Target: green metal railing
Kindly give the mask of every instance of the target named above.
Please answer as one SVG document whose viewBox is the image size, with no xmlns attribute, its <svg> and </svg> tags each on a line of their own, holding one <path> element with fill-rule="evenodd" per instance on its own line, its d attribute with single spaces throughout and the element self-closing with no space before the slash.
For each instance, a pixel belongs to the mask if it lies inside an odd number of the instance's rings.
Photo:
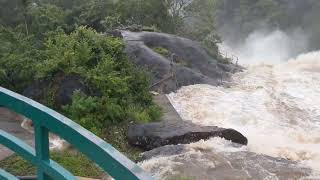
<svg viewBox="0 0 320 180">
<path fill-rule="evenodd" d="M 5 107 L 32 120 L 34 125 L 35 133 L 35 149 L 34 149 L 21 140 L 9 134 L 4 131 L 0 130 L 0 143 L 13 151 L 37 167 L 37 176 L 38 180 L 57 179 L 57 180 L 70 179 L 77 179 L 71 173 L 49 158 L 49 131 L 58 135 L 64 139 L 102 168 L 106 172 L 114 178 L 122 180 L 141 179 L 154 179 L 149 174 L 145 172 L 138 166 L 110 145 L 98 137 L 71 120 L 56 112 L 30 99 L 1 87 L 0 88 L 0 107 Z M 18 179 L 0 168 L 0 179 Z"/>
</svg>

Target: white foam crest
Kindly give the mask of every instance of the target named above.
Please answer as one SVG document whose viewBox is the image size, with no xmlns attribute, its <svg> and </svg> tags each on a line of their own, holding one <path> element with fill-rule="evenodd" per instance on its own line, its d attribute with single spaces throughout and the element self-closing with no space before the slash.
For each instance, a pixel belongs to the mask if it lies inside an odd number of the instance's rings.
<svg viewBox="0 0 320 180">
<path fill-rule="evenodd" d="M 199 166 L 206 168 L 214 168 L 225 161 L 227 161 L 221 156 L 215 153 L 220 152 L 231 152 L 242 151 L 246 149 L 246 146 L 238 147 L 234 147 L 231 142 L 221 138 L 212 138 L 208 140 L 201 140 L 197 142 L 186 145 L 186 150 L 184 153 L 180 153 L 175 155 L 165 156 L 157 156 L 145 161 L 139 163 L 140 166 L 145 170 L 149 172 L 153 172 L 153 175 L 158 179 L 164 179 L 169 176 L 175 174 L 179 174 L 179 167 L 185 166 L 185 162 L 189 162 L 192 163 L 195 158 Z M 212 152 L 217 157 L 215 160 L 209 159 L 201 152 L 206 151 Z"/>
<path fill-rule="evenodd" d="M 67 147 L 64 146 L 66 145 L 66 141 L 58 137 L 53 137 L 55 138 L 50 138 L 50 149 L 53 150 L 62 150 Z"/>
<path fill-rule="evenodd" d="M 282 64 L 276 65 L 266 65 L 262 64 L 248 67 L 248 70 L 234 75 L 233 80 L 234 85 L 230 88 L 216 87 L 208 85 L 196 85 L 183 87 L 176 93 L 172 93 L 168 95 L 171 102 L 183 119 L 189 120 L 200 125 L 215 125 L 228 128 L 233 128 L 244 134 L 248 139 L 248 149 L 253 152 L 260 153 L 276 157 L 281 157 L 301 162 L 311 166 L 316 170 L 320 170 L 320 51 L 301 55 Z"/>
<path fill-rule="evenodd" d="M 54 135 L 50 133 L 49 140 L 49 146 L 50 150 L 62 150 L 68 146 L 66 141 L 58 136 Z M 32 121 L 22 116 L 23 120 L 22 119 L 21 127 L 30 133 L 34 134 L 34 129 L 32 123 Z"/>
</svg>

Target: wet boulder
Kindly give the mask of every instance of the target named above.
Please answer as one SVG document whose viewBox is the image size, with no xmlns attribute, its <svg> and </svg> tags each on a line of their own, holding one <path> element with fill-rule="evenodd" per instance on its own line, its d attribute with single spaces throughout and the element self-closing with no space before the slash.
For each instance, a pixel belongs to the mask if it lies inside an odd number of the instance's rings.
<svg viewBox="0 0 320 180">
<path fill-rule="evenodd" d="M 61 79 L 61 81 L 59 82 L 55 100 L 57 105 L 66 105 L 70 103 L 71 104 L 73 92 L 78 90 L 83 92 L 87 92 L 87 88 L 86 87 L 79 76 L 75 75 L 70 75 L 72 76 L 67 76 Z"/>
<path fill-rule="evenodd" d="M 132 125 L 128 131 L 128 140 L 130 144 L 141 148 L 145 150 L 150 150 L 159 147 L 167 145 L 186 144 L 199 141 L 199 140 L 208 139 L 212 137 L 219 137 L 224 138 L 238 144 L 247 145 L 248 141 L 247 138 L 237 131 L 232 129 L 221 128 L 214 126 L 201 126 L 185 121 L 170 123 L 165 122 L 145 124 Z"/>
<path fill-rule="evenodd" d="M 65 105 L 70 104 L 72 100 L 72 96 L 74 92 L 74 91 L 78 90 L 84 92 L 84 93 L 88 93 L 88 88 L 83 82 L 80 76 L 76 75 L 67 75 L 67 76 L 59 74 L 54 77 L 52 81 L 36 81 L 33 83 L 23 91 L 23 95 L 41 103 L 44 104 L 46 103 L 45 100 L 48 96 L 53 96 L 53 103 L 58 107 Z M 93 95 L 97 95 L 100 93 L 97 93 Z"/>
<path fill-rule="evenodd" d="M 41 103 L 41 102 L 45 96 L 45 92 L 48 87 L 49 82 L 45 81 L 35 81 L 35 82 L 28 86 L 22 93 L 22 95 L 23 95 Z"/>
<path fill-rule="evenodd" d="M 151 74 L 152 89 L 159 92 L 169 93 L 179 88 L 180 87 L 195 84 L 200 84 L 221 85 L 223 81 L 227 81 L 232 73 L 242 70 L 240 67 L 231 63 L 226 64 L 216 58 L 211 56 L 201 47 L 200 43 L 184 38 L 173 35 L 163 33 L 151 32 L 138 32 L 122 31 L 122 35 L 126 45 L 126 52 L 133 63 L 145 69 Z M 160 53 L 156 49 L 164 51 L 166 55 Z M 175 74 L 175 77 L 170 78 L 171 74 Z"/>
</svg>

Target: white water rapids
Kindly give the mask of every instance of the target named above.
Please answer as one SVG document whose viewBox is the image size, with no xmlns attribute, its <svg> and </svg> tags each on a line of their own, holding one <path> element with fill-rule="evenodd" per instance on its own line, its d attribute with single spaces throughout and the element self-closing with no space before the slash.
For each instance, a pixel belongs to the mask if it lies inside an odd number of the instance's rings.
<svg viewBox="0 0 320 180">
<path fill-rule="evenodd" d="M 234 129 L 240 132 L 248 138 L 248 150 L 254 152 L 276 157 L 280 157 L 296 161 L 309 166 L 316 170 L 320 170 L 320 51 L 300 55 L 295 59 L 291 59 L 284 63 L 276 65 L 267 65 L 263 64 L 250 66 L 243 72 L 238 73 L 233 76 L 232 84 L 230 88 L 218 87 L 202 84 L 183 87 L 176 93 L 172 93 L 168 95 L 171 102 L 182 118 L 201 125 L 211 125 Z"/>
</svg>

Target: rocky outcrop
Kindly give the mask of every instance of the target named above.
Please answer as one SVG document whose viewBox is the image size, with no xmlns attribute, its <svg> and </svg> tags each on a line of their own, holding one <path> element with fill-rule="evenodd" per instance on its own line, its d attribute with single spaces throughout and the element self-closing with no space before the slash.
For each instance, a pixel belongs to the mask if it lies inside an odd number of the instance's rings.
<svg viewBox="0 0 320 180">
<path fill-rule="evenodd" d="M 211 139 L 209 143 L 199 142 L 187 145 L 171 145 L 158 148 L 144 153 L 142 157 L 144 161 L 140 163 L 141 167 L 155 175 L 157 179 L 169 179 L 173 177 L 190 177 L 188 179 L 204 179 L 209 180 L 226 179 L 224 180 L 275 179 L 283 180 L 292 179 L 300 179 L 304 177 L 311 176 L 314 172 L 308 168 L 286 159 L 276 158 L 247 151 L 244 147 L 240 147 L 237 145 L 220 139 Z"/>
<path fill-rule="evenodd" d="M 201 83 L 205 84 L 218 85 L 229 78 L 230 74 L 240 70 L 241 68 L 232 64 L 225 64 L 221 63 L 209 55 L 205 50 L 201 48 L 200 44 L 191 40 L 172 35 L 162 33 L 150 32 L 135 32 L 123 31 L 122 34 L 127 45 L 126 52 L 134 63 L 145 68 L 152 75 L 151 79 L 154 84 L 164 79 L 167 79 L 173 69 L 176 75 L 176 79 L 169 79 L 164 82 L 152 88 L 155 90 L 167 93 L 177 89 L 182 86 Z M 171 58 L 163 57 L 152 49 L 158 47 L 166 49 L 172 56 L 174 53 L 174 62 L 171 67 Z"/>
<path fill-rule="evenodd" d="M 187 122 L 181 123 L 170 123 L 172 124 L 164 123 L 154 123 L 146 124 L 134 125 L 129 128 L 128 135 L 128 140 L 131 145 L 137 146 L 145 150 L 149 150 L 166 145 L 186 144 L 198 141 L 204 139 L 208 139 L 212 137 L 221 137 L 236 143 L 246 145 L 248 141 L 243 135 L 235 130 L 231 129 L 220 128 L 215 126 L 199 126 L 195 124 Z"/>
</svg>

